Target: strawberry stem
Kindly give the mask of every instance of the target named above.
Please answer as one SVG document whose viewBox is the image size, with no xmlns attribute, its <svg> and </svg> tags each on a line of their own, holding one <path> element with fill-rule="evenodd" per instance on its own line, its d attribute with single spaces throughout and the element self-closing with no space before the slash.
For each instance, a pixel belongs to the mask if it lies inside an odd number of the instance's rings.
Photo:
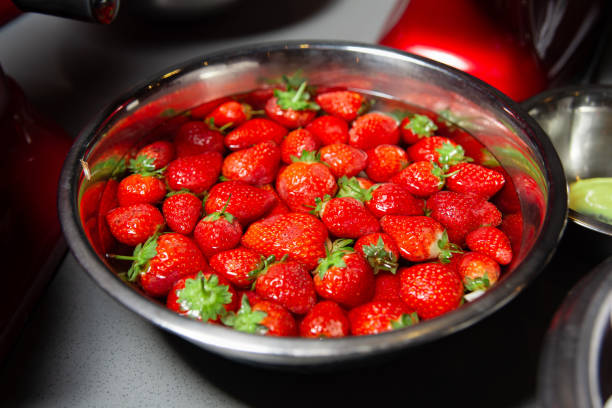
<svg viewBox="0 0 612 408">
<path fill-rule="evenodd" d="M 387 271 L 393 274 L 397 272 L 399 264 L 397 257 L 391 252 L 386 249 L 382 238 L 380 235 L 376 244 L 367 245 L 362 247 L 362 251 L 366 259 L 374 271 L 374 274 L 378 274 L 381 271 Z"/>
<path fill-rule="evenodd" d="M 354 241 L 351 239 L 339 239 L 333 242 L 330 249 L 326 248 L 327 257 L 323 258 L 319 258 L 317 268 L 313 272 L 318 274 L 319 278 L 323 279 L 327 270 L 333 267 L 340 267 L 338 268 L 346 267 L 346 264 L 343 258 L 346 254 L 354 252 L 354 249 L 350 246 Z"/>
<path fill-rule="evenodd" d="M 227 285 L 219 284 L 219 279 L 217 275 L 213 274 L 207 277 L 200 271 L 195 279 L 186 279 L 184 288 L 178 291 L 178 296 L 177 303 L 179 303 L 181 310 L 186 312 L 188 316 L 205 321 L 210 319 L 215 320 L 226 313 L 225 305 L 231 303 L 232 296 Z"/>
<path fill-rule="evenodd" d="M 222 323 L 239 331 L 264 335 L 268 330 L 266 327 L 260 324 L 267 315 L 267 313 L 262 311 L 253 311 L 250 304 L 247 296 L 243 295 L 241 302 L 241 306 L 237 313 L 231 312 L 221 317 Z"/>
</svg>

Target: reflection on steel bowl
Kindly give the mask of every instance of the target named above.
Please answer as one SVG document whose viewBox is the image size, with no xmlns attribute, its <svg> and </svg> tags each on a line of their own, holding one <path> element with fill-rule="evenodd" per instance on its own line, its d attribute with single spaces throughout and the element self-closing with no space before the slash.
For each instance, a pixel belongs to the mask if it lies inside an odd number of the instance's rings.
<svg viewBox="0 0 612 408">
<path fill-rule="evenodd" d="M 283 367 L 332 365 L 379 355 L 422 344 L 466 328 L 499 309 L 520 293 L 543 268 L 552 255 L 564 228 L 567 212 L 566 182 L 560 162 L 552 145 L 538 125 L 511 100 L 487 85 L 465 74 L 435 62 L 383 47 L 343 42 L 304 42 L 257 45 L 210 54 L 171 68 L 116 101 L 89 124 L 76 141 L 65 164 L 60 185 L 60 219 L 71 249 L 82 266 L 107 293 L 129 309 L 157 325 L 208 350 L 239 361 Z M 458 124 L 479 140 L 503 167 L 515 189 L 518 198 L 515 209 L 521 216 L 522 239 L 516 242 L 513 260 L 498 283 L 481 296 L 451 312 L 409 327 L 375 335 L 335 339 L 278 338 L 243 333 L 219 325 L 207 324 L 173 313 L 157 300 L 145 296 L 138 287 L 126 284 L 105 255 L 105 233 L 96 219 L 113 205 L 106 195 L 115 183 L 109 181 L 100 190 L 99 209 L 82 218 L 82 192 L 95 181 L 105 183 L 117 170 L 116 166 L 129 150 L 147 140 L 154 140 L 177 124 L 184 112 L 218 98 L 244 93 L 261 87 L 263 79 L 280 77 L 299 70 L 313 84 L 322 87 L 342 87 L 418 107 L 432 112 L 451 111 Z"/>
</svg>

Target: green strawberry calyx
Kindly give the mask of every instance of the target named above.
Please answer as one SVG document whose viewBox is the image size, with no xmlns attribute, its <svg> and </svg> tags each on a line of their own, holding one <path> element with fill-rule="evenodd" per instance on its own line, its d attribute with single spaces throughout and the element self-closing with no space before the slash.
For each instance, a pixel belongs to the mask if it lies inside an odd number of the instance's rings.
<svg viewBox="0 0 612 408">
<path fill-rule="evenodd" d="M 374 185 L 370 188 L 366 189 L 360 186 L 358 179 L 355 177 L 348 178 L 347 176 L 342 176 L 338 181 L 338 191 L 335 197 L 352 197 L 362 202 L 366 202 L 372 200 L 372 192 L 380 186 L 379 184 Z"/>
<path fill-rule="evenodd" d="M 324 278 L 326 272 L 332 267 L 343 268 L 347 266 L 343 258 L 347 254 L 354 252 L 354 248 L 350 246 L 354 241 L 351 239 L 338 239 L 332 243 L 331 248 L 326 248 L 327 257 L 318 259 L 318 265 L 314 271 L 318 275 L 320 279 Z"/>
<path fill-rule="evenodd" d="M 450 263 L 453 254 L 460 254 L 464 251 L 456 244 L 450 242 L 449 239 L 448 234 L 445 229 L 441 237 L 438 241 L 437 244 L 440 251 L 438 258 L 442 263 L 446 264 Z"/>
<path fill-rule="evenodd" d="M 374 274 L 378 274 L 381 271 L 387 271 L 393 274 L 397 272 L 399 264 L 397 257 L 390 251 L 386 249 L 381 235 L 378 239 L 377 244 L 365 245 L 362 248 L 363 253 L 370 266 L 374 269 Z"/>
<path fill-rule="evenodd" d="M 284 110 L 290 109 L 295 111 L 312 110 L 319 110 L 320 108 L 316 103 L 310 100 L 310 93 L 306 92 L 307 81 L 303 81 L 297 89 L 289 88 L 286 92 L 278 89 L 274 89 L 274 95 L 277 99 L 277 104 Z"/>
<path fill-rule="evenodd" d="M 227 208 L 230 202 L 231 198 L 231 193 L 223 208 L 219 211 L 214 212 L 210 214 L 203 218 L 203 221 L 208 222 L 213 222 L 223 218 L 229 223 L 232 224 L 235 218 L 231 213 L 227 212 Z"/>
<path fill-rule="evenodd" d="M 314 151 L 303 150 L 300 156 L 299 157 L 295 156 L 291 156 L 292 163 L 293 162 L 318 163 L 321 163 L 325 165 L 330 166 L 329 165 L 321 160 L 320 155 L 318 152 Z"/>
<path fill-rule="evenodd" d="M 200 271 L 195 279 L 186 279 L 184 288 L 177 291 L 178 298 L 176 303 L 179 303 L 181 310 L 186 312 L 188 316 L 205 321 L 210 319 L 214 320 L 226 313 L 225 305 L 231 303 L 232 299 L 232 295 L 229 291 L 229 287 L 219 283 L 218 275 L 212 274 L 207 277 Z"/>
<path fill-rule="evenodd" d="M 248 273 L 248 278 L 253 279 L 252 288 L 250 289 L 254 290 L 256 283 L 256 278 L 261 275 L 264 275 L 268 270 L 271 265 L 277 263 L 276 258 L 273 254 L 267 257 L 260 255 L 260 261 L 255 268 Z M 279 262 L 284 262 L 288 259 L 288 255 L 284 255 Z"/>
<path fill-rule="evenodd" d="M 396 320 L 391 320 L 390 323 L 393 330 L 408 327 L 417 324 L 419 321 L 418 315 L 414 312 L 409 314 L 407 313 L 403 314 Z"/>
<path fill-rule="evenodd" d="M 241 302 L 241 306 L 237 313 L 231 312 L 221 317 L 222 323 L 239 331 L 264 335 L 267 333 L 268 329 L 263 325 L 261 323 L 266 316 L 267 318 L 267 313 L 263 311 L 253 311 L 247 296 L 243 295 Z"/>
<path fill-rule="evenodd" d="M 412 131 L 413 135 L 414 134 L 420 137 L 419 138 L 432 136 L 436 130 L 438 130 L 437 126 L 428 116 L 419 114 L 414 114 L 408 122 L 404 127 L 404 129 Z"/>
<path fill-rule="evenodd" d="M 467 292 L 471 292 L 479 290 L 485 290 L 489 288 L 491 284 L 487 273 L 484 273 L 483 276 L 475 278 L 466 277 L 464 280 L 464 286 Z"/>
<path fill-rule="evenodd" d="M 316 216 L 320 218 L 322 215 L 324 211 L 324 209 L 327 203 L 331 200 L 331 196 L 329 194 L 325 194 L 323 198 L 317 197 L 315 199 L 315 203 L 314 207 L 308 206 L 312 208 L 313 208 L 309 213 Z"/>
<path fill-rule="evenodd" d="M 138 277 L 148 266 L 149 260 L 157 255 L 157 240 L 161 232 L 157 231 L 143 243 L 137 245 L 134 249 L 132 256 L 118 255 L 108 255 L 115 259 L 133 261 L 126 275 L 128 281 L 132 282 L 136 281 Z"/>
<path fill-rule="evenodd" d="M 465 156 L 465 151 L 461 145 L 455 145 L 448 142 L 444 142 L 441 147 L 435 149 L 439 156 L 438 161 L 443 169 L 446 171 L 452 166 L 462 162 L 469 162 L 473 160 L 469 157 Z"/>
<path fill-rule="evenodd" d="M 152 176 L 160 178 L 163 177 L 163 174 L 166 168 L 157 169 L 155 165 L 155 159 L 144 154 L 142 154 L 133 159 L 131 159 L 129 163 L 128 168 L 131 172 L 135 174 L 139 174 L 143 176 Z"/>
</svg>

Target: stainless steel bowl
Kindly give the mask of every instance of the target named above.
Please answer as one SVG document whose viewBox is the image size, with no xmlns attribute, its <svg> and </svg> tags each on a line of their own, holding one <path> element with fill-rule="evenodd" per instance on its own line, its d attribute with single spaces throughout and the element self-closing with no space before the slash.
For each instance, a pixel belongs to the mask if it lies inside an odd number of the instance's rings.
<svg viewBox="0 0 612 408">
<path fill-rule="evenodd" d="M 612 177 L 612 86 L 600 85 L 576 85 L 543 92 L 524 102 L 523 106 L 549 136 L 561 159 L 568 182 L 583 179 L 602 177 Z M 569 208 L 569 218 L 581 226 L 612 236 L 612 224 L 605 223 L 590 215 L 578 212 Z"/>
<path fill-rule="evenodd" d="M 72 252 L 89 275 L 110 295 L 129 309 L 155 324 L 208 350 L 236 360 L 279 367 L 325 366 L 375 356 L 419 345 L 464 329 L 496 311 L 517 296 L 543 268 L 551 257 L 563 231 L 567 215 L 567 198 L 566 183 L 561 164 L 553 146 L 534 120 L 514 102 L 483 82 L 445 65 L 384 47 L 342 42 L 317 42 L 304 41 L 256 45 L 210 54 L 170 68 L 112 103 L 85 128 L 76 141 L 66 161 L 59 187 L 60 220 Z M 520 200 L 524 234 L 514 260 L 501 280 L 483 296 L 445 315 L 408 328 L 373 336 L 318 340 L 295 338 L 278 338 L 250 335 L 217 325 L 204 324 L 175 314 L 120 279 L 102 254 L 97 254 L 87 237 L 79 215 L 80 192 L 87 181 L 82 163 L 93 164 L 110 151 L 119 151 L 142 137 L 148 137 L 160 127 L 168 125 L 170 116 L 213 99 L 258 88 L 262 78 L 275 78 L 299 69 L 313 84 L 342 86 L 396 99 L 435 111 L 450 109 L 466 128 L 486 145 L 512 178 Z"/>
</svg>

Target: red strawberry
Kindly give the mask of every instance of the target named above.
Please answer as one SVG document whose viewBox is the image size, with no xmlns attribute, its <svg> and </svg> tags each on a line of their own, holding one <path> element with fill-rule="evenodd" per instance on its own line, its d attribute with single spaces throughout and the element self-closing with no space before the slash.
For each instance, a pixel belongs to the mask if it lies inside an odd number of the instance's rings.
<svg viewBox="0 0 612 408">
<path fill-rule="evenodd" d="M 444 187 L 445 179 L 444 171 L 434 162 L 430 161 L 417 161 L 412 163 L 391 179 L 391 182 L 403 185 L 409 189 L 410 193 L 418 197 L 428 197 Z"/>
<path fill-rule="evenodd" d="M 111 234 L 117 241 L 130 246 L 134 246 L 143 243 L 157 231 L 164 226 L 164 219 L 160 211 L 155 207 L 149 204 L 144 203 L 142 204 L 136 204 L 124 207 L 118 207 L 107 213 L 106 218 Z"/>
<path fill-rule="evenodd" d="M 325 115 L 316 118 L 307 125 L 305 129 L 312 133 L 320 142 L 323 146 L 336 143 L 348 143 L 349 133 L 349 126 L 345 120 L 335 116 Z"/>
<path fill-rule="evenodd" d="M 199 119 L 203 119 L 213 110 L 218 106 L 224 103 L 233 100 L 229 97 L 222 97 L 217 99 L 203 103 L 191 109 L 190 109 L 189 113 L 191 117 Z"/>
<path fill-rule="evenodd" d="M 469 292 L 477 290 L 485 290 L 498 281 L 500 274 L 500 265 L 487 255 L 476 252 L 467 252 L 461 256 L 457 264 L 457 271 L 462 279 L 465 289 Z"/>
<path fill-rule="evenodd" d="M 473 158 L 474 162 L 488 167 L 498 167 L 499 163 L 486 147 L 475 138 L 467 132 L 459 128 L 453 128 L 448 137 L 463 147 L 466 156 Z"/>
<path fill-rule="evenodd" d="M 145 203 L 154 204 L 159 202 L 166 196 L 166 185 L 156 176 L 145 173 L 144 175 L 140 174 L 133 174 L 123 178 L 119 184 L 117 192 L 117 198 L 120 206 L 127 206 L 135 204 Z"/>
<path fill-rule="evenodd" d="M 394 176 L 402 171 L 409 163 L 408 157 L 405 151 L 398 146 L 394 145 L 383 144 L 367 151 L 367 164 L 365 171 L 368 176 L 372 181 L 379 182 L 384 182 L 388 181 Z"/>
<path fill-rule="evenodd" d="M 416 324 L 419 320 L 417 314 L 412 311 L 403 301 L 380 300 L 365 303 L 349 311 L 349 316 L 351 328 L 351 334 L 356 336 L 377 334 L 410 326 Z"/>
<path fill-rule="evenodd" d="M 434 136 L 422 139 L 408 148 L 407 151 L 408 155 L 413 162 L 420 161 L 433 161 L 445 170 L 458 163 L 468 160 L 465 156 L 463 148 L 452 140 L 448 138 L 440 136 Z"/>
<path fill-rule="evenodd" d="M 368 157 L 366 153 L 362 150 L 346 144 L 336 143 L 324 146 L 319 151 L 321 161 L 328 164 L 333 175 L 337 178 L 344 176 L 351 177 L 355 176 L 363 170 L 365 169 Z"/>
<path fill-rule="evenodd" d="M 322 222 L 312 215 L 301 213 L 289 213 L 269 217 L 252 223 L 242 237 L 242 244 L 246 247 L 268 256 L 273 255 L 279 260 L 285 255 L 289 255 L 290 259 L 303 263 L 309 269 L 316 267 L 319 258 L 326 257 L 325 244 L 328 237 L 327 229 Z"/>
<path fill-rule="evenodd" d="M 372 112 L 361 116 L 355 119 L 349 132 L 349 144 L 366 151 L 375 147 L 381 144 L 385 144 L 396 145 L 399 141 L 400 135 L 398 125 L 394 118 L 385 114 L 376 112 Z"/>
<path fill-rule="evenodd" d="M 219 211 L 227 205 L 226 211 L 233 215 L 240 223 L 241 225 L 246 226 L 269 212 L 275 204 L 277 200 L 273 191 L 253 186 L 242 181 L 226 181 L 214 185 L 210 190 L 204 205 L 205 210 L 207 214 Z"/>
<path fill-rule="evenodd" d="M 414 197 L 405 186 L 399 184 L 389 183 L 386 183 L 375 186 L 371 192 L 371 198 L 367 199 L 366 206 L 375 217 L 379 218 L 385 215 L 423 215 L 424 209 L 424 204 L 423 200 Z"/>
<path fill-rule="evenodd" d="M 226 325 L 232 327 L 236 330 L 244 332 L 270 336 L 296 336 L 298 332 L 296 320 L 291 313 L 283 307 L 273 302 L 263 300 L 255 304 L 252 308 L 247 297 L 243 295 L 241 306 L 237 313 L 231 313 L 222 318 L 222 322 Z"/>
<path fill-rule="evenodd" d="M 522 242 L 523 234 L 523 219 L 522 215 L 519 211 L 518 213 L 508 214 L 504 215 L 502 221 L 500 225 L 500 229 L 507 235 L 511 243 L 512 248 L 515 254 L 520 248 Z"/>
<path fill-rule="evenodd" d="M 399 248 L 389 234 L 376 232 L 361 236 L 356 242 L 354 246 L 355 251 L 363 255 L 373 269 L 376 275 L 382 271 L 387 271 L 394 274 L 397 271 L 399 255 Z"/>
<path fill-rule="evenodd" d="M 450 167 L 448 177 L 446 181 L 447 190 L 464 193 L 472 193 L 487 199 L 497 193 L 503 186 L 505 182 L 504 176 L 495 170 L 480 165 L 471 163 L 460 163 Z"/>
<path fill-rule="evenodd" d="M 419 141 L 420 139 L 433 136 L 438 129 L 436 125 L 427 115 L 415 114 L 410 116 L 405 117 L 400 124 L 400 128 L 403 142 L 410 145 Z"/>
<path fill-rule="evenodd" d="M 209 322 L 218 322 L 219 318 L 228 312 L 238 310 L 240 304 L 237 293 L 230 283 L 222 277 L 210 272 L 205 274 L 201 272 L 197 272 L 188 276 L 178 279 L 173 285 L 167 296 L 166 303 L 168 308 L 180 314 L 185 315 L 198 320 Z"/>
<path fill-rule="evenodd" d="M 161 140 L 149 144 L 140 149 L 136 154 L 136 157 L 130 163 L 130 167 L 134 173 L 139 173 L 148 170 L 148 171 L 160 169 L 164 167 L 175 158 L 175 147 L 170 141 Z"/>
<path fill-rule="evenodd" d="M 479 226 L 493 226 L 495 227 L 500 225 L 502 221 L 502 214 L 496 206 L 492 203 L 488 201 L 481 201 L 479 205 L 477 204 L 473 209 L 474 214 L 475 214 L 479 221 Z"/>
<path fill-rule="evenodd" d="M 357 116 L 364 107 L 366 103 L 365 97 L 363 95 L 352 91 L 340 90 L 338 91 L 334 91 L 321 93 L 316 96 L 315 100 L 322 110 L 328 114 L 344 119 L 346 121 L 351 121 L 357 117 Z"/>
<path fill-rule="evenodd" d="M 211 128 L 205 123 L 201 121 L 189 121 L 182 125 L 178 130 L 175 136 L 174 141 L 177 156 L 181 157 L 198 155 L 207 152 L 216 152 L 223 153 L 225 149 L 224 144 L 224 135 L 219 131 Z"/>
<path fill-rule="evenodd" d="M 256 89 L 245 94 L 240 96 L 240 99 L 243 100 L 251 106 L 256 109 L 263 109 L 266 103 L 270 98 L 274 96 L 274 89 L 281 89 L 281 85 L 275 85 L 272 87 L 262 88 Z"/>
<path fill-rule="evenodd" d="M 313 212 L 314 214 L 319 216 L 331 234 L 337 237 L 354 238 L 358 238 L 364 235 L 379 231 L 380 227 L 378 220 L 366 209 L 362 202 L 352 197 L 332 198 L 327 196 L 322 200 L 318 198 L 316 200 L 317 205 Z"/>
<path fill-rule="evenodd" d="M 300 323 L 299 328 L 300 336 L 310 338 L 335 338 L 348 336 L 350 332 L 350 323 L 346 313 L 336 302 L 330 301 L 320 301 L 312 307 Z"/>
<path fill-rule="evenodd" d="M 338 187 L 335 178 L 328 166 L 322 164 L 316 156 L 310 152 L 304 151 L 302 155 L 299 159 L 280 171 L 277 177 L 276 184 L 276 189 L 279 195 L 292 211 L 305 212 L 309 212 L 315 204 L 316 197 L 322 198 L 326 195 L 334 196 Z"/>
<path fill-rule="evenodd" d="M 273 301 L 279 304 L 295 314 L 304 314 L 308 312 L 317 301 L 317 297 L 312 277 L 304 265 L 298 262 L 289 260 L 285 261 L 283 260 L 266 265 L 263 270 L 258 272 L 255 284 L 255 292 L 265 300 Z"/>
<path fill-rule="evenodd" d="M 317 137 L 315 137 L 310 131 L 300 128 L 290 132 L 285 138 L 280 145 L 281 151 L 281 160 L 287 164 L 291 164 L 293 161 L 292 157 L 299 158 L 304 150 L 313 152 L 318 150 L 321 144 Z"/>
<path fill-rule="evenodd" d="M 187 189 L 196 194 L 202 193 L 212 186 L 219 176 L 223 159 L 220 153 L 216 152 L 207 152 L 197 155 L 178 158 L 170 163 L 167 168 L 165 174 L 168 185 L 171 189 L 176 190 Z"/>
<path fill-rule="evenodd" d="M 274 90 L 274 96 L 267 101 L 264 109 L 268 117 L 280 124 L 288 128 L 293 129 L 305 126 L 313 120 L 319 107 L 315 102 L 310 101 L 310 95 L 306 90 L 307 82 L 303 80 L 297 89 L 290 88 L 285 91 L 278 89 Z"/>
<path fill-rule="evenodd" d="M 273 141 L 279 146 L 287 133 L 287 129 L 272 120 L 264 118 L 252 118 L 233 130 L 225 136 L 224 142 L 226 147 L 233 151 L 240 150 L 262 142 Z"/>
<path fill-rule="evenodd" d="M 477 228 L 483 224 L 477 213 L 477 209 L 481 208 L 483 200 L 475 196 L 447 191 L 441 191 L 434 194 L 427 199 L 426 206 L 430 216 L 444 226 L 447 230 L 450 241 L 463 246 L 466 234 Z"/>
<path fill-rule="evenodd" d="M 159 297 L 166 296 L 174 283 L 180 278 L 191 275 L 200 271 L 207 273 L 210 269 L 204 257 L 195 242 L 187 236 L 176 233 L 167 233 L 160 235 L 156 234 L 152 236 L 143 244 L 139 244 L 134 250 L 133 256 L 113 256 L 117 259 L 132 260 L 132 265 L 127 273 L 128 280 L 133 282 L 139 280 L 141 288 L 150 296 Z"/>
<path fill-rule="evenodd" d="M 473 251 L 482 253 L 489 256 L 498 263 L 505 266 L 511 262 L 513 254 L 509 238 L 500 230 L 494 227 L 484 226 L 486 227 L 481 227 L 467 234 L 466 239 L 466 243 L 469 249 Z"/>
<path fill-rule="evenodd" d="M 211 111 L 206 117 L 205 121 L 208 123 L 212 123 L 217 127 L 222 127 L 229 126 L 236 127 L 247 121 L 253 113 L 250 105 L 244 103 L 240 103 L 236 101 L 228 101 L 221 104 Z"/>
<path fill-rule="evenodd" d="M 176 192 L 169 195 L 164 201 L 162 207 L 162 211 L 167 225 L 172 231 L 184 234 L 190 234 L 194 229 L 202 213 L 202 201 L 193 194 L 186 192 Z"/>
<path fill-rule="evenodd" d="M 269 191 L 274 195 L 275 199 L 275 203 L 272 207 L 262 218 L 265 218 L 273 215 L 284 214 L 291 212 L 289 208 L 279 195 L 271 184 L 267 184 L 259 187 L 267 191 Z"/>
<path fill-rule="evenodd" d="M 240 290 L 239 288 L 238 293 L 239 299 L 246 297 L 250 305 L 255 305 L 260 302 L 264 300 L 254 291 L 250 289 L 244 289 Z"/>
<path fill-rule="evenodd" d="M 439 258 L 443 260 L 448 258 L 452 252 L 458 250 L 449 241 L 443 226 L 432 218 L 424 216 L 408 216 L 386 215 L 380 221 L 383 230 L 392 237 L 399 247 L 400 252 L 400 256 L 412 262 L 420 262 Z"/>
<path fill-rule="evenodd" d="M 256 185 L 266 184 L 273 181 L 278 170 L 281 156 L 281 151 L 277 144 L 273 141 L 266 141 L 245 149 L 231 153 L 225 158 L 222 168 L 222 173 L 225 178 L 232 180 L 239 180 Z"/>
<path fill-rule="evenodd" d="M 256 277 L 256 272 L 262 268 L 263 261 L 263 257 L 255 251 L 243 247 L 239 247 L 229 250 L 220 252 L 210 257 L 209 262 L 210 267 L 216 272 L 227 279 L 238 288 L 246 288 L 251 286 Z"/>
<path fill-rule="evenodd" d="M 383 272 L 375 275 L 375 286 L 374 295 L 372 300 L 384 300 L 401 301 L 400 292 L 401 285 L 401 281 L 399 275 L 394 273 L 387 272 Z"/>
<path fill-rule="evenodd" d="M 208 258 L 219 252 L 228 250 L 237 246 L 240 242 L 243 230 L 239 222 L 231 213 L 227 212 L 227 206 L 231 200 L 228 200 L 225 207 L 220 211 L 214 212 L 208 215 L 198 222 L 194 231 L 194 238 L 204 255 Z"/>
<path fill-rule="evenodd" d="M 339 239 L 334 242 L 326 257 L 320 261 L 314 273 L 314 283 L 317 293 L 323 298 L 337 302 L 342 305 L 349 307 L 354 307 L 368 301 L 373 297 L 374 289 L 374 273 L 363 256 L 357 253 L 349 245 L 353 240 Z"/>
<path fill-rule="evenodd" d="M 107 215 L 110 211 L 118 206 L 117 195 L 118 186 L 119 182 L 112 178 L 107 180 L 104 190 L 100 199 L 97 217 L 97 237 L 96 242 L 101 253 L 107 253 L 114 243 L 114 239 L 107 221 Z"/>
<path fill-rule="evenodd" d="M 464 288 L 461 280 L 457 273 L 441 263 L 431 263 L 423 263 L 400 269 L 399 274 L 401 282 L 400 296 L 405 303 L 411 308 L 416 311 L 419 317 L 423 319 L 430 319 L 441 315 L 456 309 L 461 303 L 463 296 Z"/>
</svg>

